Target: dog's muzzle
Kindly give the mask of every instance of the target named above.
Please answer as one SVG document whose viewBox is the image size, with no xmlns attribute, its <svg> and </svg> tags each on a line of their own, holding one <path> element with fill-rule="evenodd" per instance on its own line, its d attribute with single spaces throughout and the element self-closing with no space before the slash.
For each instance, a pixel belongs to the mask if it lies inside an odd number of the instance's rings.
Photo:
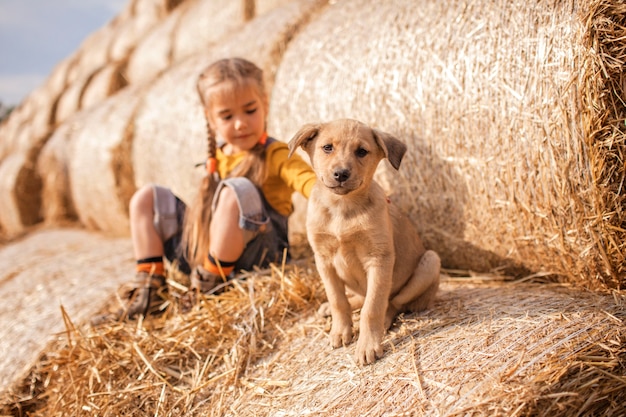
<svg viewBox="0 0 626 417">
<path fill-rule="evenodd" d="M 343 183 L 349 179 L 351 174 L 350 170 L 346 169 L 338 169 L 333 173 L 333 177 L 335 181 L 339 183 Z"/>
</svg>

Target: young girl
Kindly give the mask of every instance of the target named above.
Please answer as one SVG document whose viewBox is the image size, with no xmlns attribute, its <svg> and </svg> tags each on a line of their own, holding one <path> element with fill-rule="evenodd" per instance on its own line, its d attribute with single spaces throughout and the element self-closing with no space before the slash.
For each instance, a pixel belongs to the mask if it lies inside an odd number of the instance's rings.
<svg viewBox="0 0 626 417">
<path fill-rule="evenodd" d="M 136 262 L 136 276 L 128 295 L 127 305 L 115 314 L 93 319 L 94 324 L 110 319 L 134 318 L 156 313 L 163 309 L 167 288 L 165 277 L 164 258 L 176 263 L 181 271 L 190 274 L 192 291 L 207 293 L 235 272 L 281 260 L 284 250 L 288 249 L 287 220 L 293 210 L 291 196 L 295 190 L 308 197 L 316 178 L 309 164 L 296 155 L 289 158 L 287 145 L 266 135 L 266 118 L 268 111 L 268 98 L 264 87 L 262 71 L 254 64 L 244 59 L 232 58 L 217 61 L 204 70 L 197 81 L 197 89 L 204 107 L 208 134 L 208 155 L 205 174 L 195 203 L 188 207 L 167 188 L 152 184 L 139 188 L 130 201 L 130 219 L 132 240 Z"/>
</svg>

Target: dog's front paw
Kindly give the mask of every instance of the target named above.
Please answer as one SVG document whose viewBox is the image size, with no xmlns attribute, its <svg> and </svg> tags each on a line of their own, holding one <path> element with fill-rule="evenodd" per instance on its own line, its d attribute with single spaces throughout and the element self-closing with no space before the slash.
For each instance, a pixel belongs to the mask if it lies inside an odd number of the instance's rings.
<svg viewBox="0 0 626 417">
<path fill-rule="evenodd" d="M 352 340 L 353 335 L 352 328 L 350 324 L 339 324 L 333 323 L 330 334 L 331 341 L 331 345 L 333 348 L 337 348 L 348 345 Z"/>
<path fill-rule="evenodd" d="M 383 350 L 380 338 L 372 334 L 361 334 L 357 342 L 354 359 L 360 366 L 371 364 L 383 355 Z"/>
</svg>

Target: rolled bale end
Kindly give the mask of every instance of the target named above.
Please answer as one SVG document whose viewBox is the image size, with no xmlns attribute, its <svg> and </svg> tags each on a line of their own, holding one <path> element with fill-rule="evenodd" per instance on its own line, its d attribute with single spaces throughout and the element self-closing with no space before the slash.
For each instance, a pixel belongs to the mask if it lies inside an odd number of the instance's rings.
<svg viewBox="0 0 626 417">
<path fill-rule="evenodd" d="M 126 69 L 126 73 L 129 83 L 143 83 L 155 78 L 171 64 L 171 54 L 173 39 L 173 32 L 177 26 L 184 7 L 178 9 L 167 17 L 164 22 L 152 29 L 136 46 L 128 58 L 128 64 Z"/>
<path fill-rule="evenodd" d="M 28 122 L 27 122 L 31 129 L 30 136 L 28 140 L 21 144 L 22 149 L 29 150 L 33 146 L 39 151 L 43 143 L 47 141 L 51 134 L 53 127 L 50 123 L 51 114 L 55 99 L 54 95 L 47 86 L 44 86 L 33 92 L 31 96 L 35 104 L 32 116 Z"/>
<path fill-rule="evenodd" d="M 412 1 L 385 3 L 360 0 L 332 4 L 290 43 L 278 72 L 272 99 L 271 124 L 279 135 L 288 138 L 303 124 L 349 116 L 396 135 L 409 146 L 399 172 L 387 173 L 393 197 L 412 216 L 428 246 L 441 253 L 445 267 L 528 275 L 540 275 L 595 288 L 623 288 L 626 284 L 624 273 L 623 160 L 623 114 L 606 117 L 589 115 L 587 99 L 601 100 L 614 88 L 605 82 L 591 90 L 584 81 L 588 70 L 598 72 L 608 61 L 614 65 L 616 83 L 623 67 L 620 60 L 589 47 L 590 26 L 610 25 L 616 32 L 624 28 L 600 1 L 552 1 L 540 4 L 518 1 L 499 3 L 484 1 L 423 2 L 418 9 Z M 626 40 L 624 34 L 607 39 L 614 56 Z M 613 139 L 589 142 L 595 131 L 614 134 Z M 605 107 L 624 109 L 616 98 Z M 589 128 L 591 119 L 601 121 L 602 128 Z M 616 17 L 623 6 L 613 5 Z M 602 179 L 599 171 L 612 174 Z"/>
<path fill-rule="evenodd" d="M 133 131 L 133 119 L 136 108 L 141 98 L 140 87 L 129 87 L 89 111 L 78 116 L 80 127 L 70 135 L 69 158 L 69 174 L 71 198 L 74 203 L 79 220 L 89 228 L 100 230 L 112 235 L 125 236 L 129 234 L 128 204 L 135 189 L 134 176 L 130 154 Z"/>
<path fill-rule="evenodd" d="M 54 108 L 55 112 L 53 116 L 53 121 L 55 125 L 57 125 L 66 121 L 79 111 L 81 99 L 85 85 L 89 82 L 89 77 L 85 77 L 77 80 L 68 85 L 59 97 Z"/>
<path fill-rule="evenodd" d="M 100 103 L 120 90 L 128 84 L 125 73 L 127 65 L 127 61 L 120 61 L 106 64 L 92 75 L 84 89 L 80 99 L 80 109 L 87 109 Z"/>
<path fill-rule="evenodd" d="M 71 197 L 68 171 L 69 159 L 68 150 L 70 133 L 76 128 L 71 121 L 59 126 L 43 147 L 37 161 L 37 171 L 42 181 L 42 216 L 45 223 L 50 224 L 58 224 L 67 221 L 77 221 L 77 214 Z"/>
<path fill-rule="evenodd" d="M 113 41 L 116 35 L 116 24 L 113 20 L 89 35 L 81 44 L 76 53 L 76 60 L 75 67 L 77 78 L 85 78 L 89 77 L 107 64 L 110 60 L 108 54 L 109 48 Z"/>
<path fill-rule="evenodd" d="M 236 55 L 242 56 L 255 62 L 264 72 L 266 91 L 272 92 L 277 71 L 282 62 L 282 58 L 287 46 L 294 36 L 327 4 L 327 0 L 302 0 L 287 2 L 283 0 L 268 0 L 257 5 L 259 13 L 254 19 L 245 25 L 239 30 L 216 44 L 213 49 L 217 55 L 226 57 Z M 281 136 L 277 139 L 288 140 Z"/>
<path fill-rule="evenodd" d="M 163 16 L 163 11 L 161 6 L 152 1 L 146 1 L 142 0 L 137 3 L 139 8 L 135 10 L 132 17 L 120 22 L 115 26 L 113 39 L 109 45 L 108 56 L 110 60 L 119 61 L 128 59 L 129 55 L 135 47 L 146 34 L 159 23 Z"/>
<path fill-rule="evenodd" d="M 600 279 L 605 280 L 610 287 L 626 289 L 626 107 L 624 100 L 626 96 L 626 5 L 616 1 L 598 0 L 590 3 L 582 18 L 586 24 L 583 41 L 589 52 L 584 70 L 581 75 L 583 111 L 585 127 L 585 142 L 589 149 L 591 170 L 595 185 L 597 204 L 589 209 L 593 212 L 591 233 L 596 240 L 601 265 L 606 271 Z"/>
<path fill-rule="evenodd" d="M 133 125 L 131 149 L 132 166 L 134 170 L 134 179 L 138 188 L 151 182 L 169 187 L 185 202 L 190 203 L 194 198 L 203 173 L 203 169 L 195 167 L 197 163 L 202 163 L 206 157 L 206 123 L 195 85 L 198 74 L 214 59 L 205 56 L 189 59 L 170 69 L 157 78 L 148 89 L 137 110 Z"/>
<path fill-rule="evenodd" d="M 21 133 L 22 130 L 26 129 L 25 125 L 27 120 L 30 115 L 30 109 L 22 103 L 16 107 L 6 119 L 0 125 L 0 160 L 3 159 L 13 152 L 14 152 L 17 146 L 17 139 Z"/>
<path fill-rule="evenodd" d="M 41 221 L 40 209 L 41 205 L 41 194 L 42 182 L 36 171 L 33 159 L 30 155 L 23 153 L 13 153 L 2 161 L 0 165 L 0 224 L 6 236 L 14 237 L 24 232 L 26 228 Z"/>
<path fill-rule="evenodd" d="M 182 12 L 173 34 L 171 50 L 172 62 L 178 62 L 211 46 L 223 37 L 237 30 L 243 22 L 239 14 L 239 1 L 233 1 L 220 3 L 208 1 L 191 2 Z"/>
</svg>

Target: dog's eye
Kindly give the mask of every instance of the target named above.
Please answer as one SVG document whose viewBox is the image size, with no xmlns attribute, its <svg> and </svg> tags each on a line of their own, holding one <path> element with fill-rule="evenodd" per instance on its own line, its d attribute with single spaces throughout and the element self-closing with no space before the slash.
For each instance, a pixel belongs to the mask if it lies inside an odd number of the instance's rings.
<svg viewBox="0 0 626 417">
<path fill-rule="evenodd" d="M 363 148 L 360 148 L 356 150 L 355 155 L 360 158 L 363 158 L 370 152 Z"/>
<path fill-rule="evenodd" d="M 333 145 L 331 144 L 327 144 L 322 146 L 322 150 L 327 154 L 332 152 L 333 150 Z"/>
</svg>

